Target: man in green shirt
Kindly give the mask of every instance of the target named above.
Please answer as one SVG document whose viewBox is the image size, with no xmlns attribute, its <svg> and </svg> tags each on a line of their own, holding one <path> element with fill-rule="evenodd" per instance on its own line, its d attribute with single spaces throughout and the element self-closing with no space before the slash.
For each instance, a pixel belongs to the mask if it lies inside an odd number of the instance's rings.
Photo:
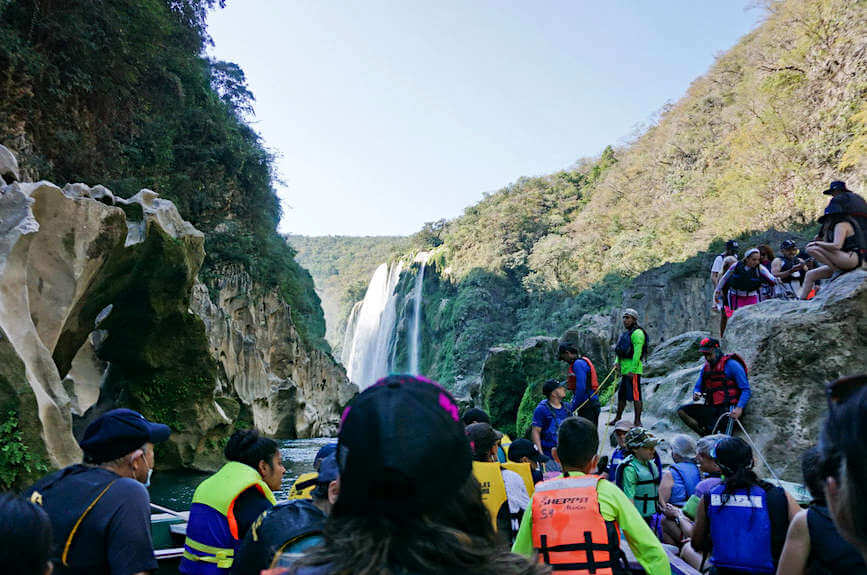
<svg viewBox="0 0 867 575">
<path fill-rule="evenodd" d="M 611 552 L 599 549 L 594 552 L 600 554 L 602 560 L 615 558 L 616 535 L 612 536 L 612 530 L 622 530 L 633 553 L 646 572 L 656 575 L 671 575 L 671 567 L 663 547 L 631 502 L 618 487 L 604 479 L 587 475 L 597 468 L 599 442 L 596 428 L 588 420 L 578 417 L 570 417 L 561 424 L 558 435 L 558 445 L 553 450 L 553 455 L 565 472 L 557 478 L 539 483 L 531 503 L 531 508 L 524 515 L 512 551 L 529 557 L 540 551 L 549 564 L 581 562 L 588 561 L 584 551 L 563 555 L 555 550 L 558 546 L 584 543 L 585 533 L 592 532 L 595 549 L 597 541 L 603 545 L 610 543 Z M 567 528 L 545 533 L 538 532 L 552 516 L 565 511 L 570 513 L 568 524 L 580 529 Z M 591 490 L 589 499 L 596 504 L 582 508 L 574 503 L 580 499 L 571 495 L 588 495 L 588 480 L 595 483 L 595 495 Z M 560 541 L 559 537 L 568 537 L 572 534 L 581 538 L 574 541 Z M 608 527 L 607 541 L 597 535 Z M 534 545 L 534 541 L 542 541 L 540 546 Z M 550 550 L 542 549 L 549 543 Z M 594 556 L 594 561 L 601 558 Z"/>
<path fill-rule="evenodd" d="M 634 426 L 641 426 L 642 401 L 641 386 L 641 375 L 643 371 L 643 365 L 642 361 L 646 355 L 647 342 L 646 333 L 638 324 L 639 316 L 636 310 L 628 308 L 623 311 L 623 323 L 625 330 L 618 340 L 615 350 L 616 358 L 615 362 L 620 366 L 621 379 L 618 389 L 618 402 L 616 416 L 609 422 L 609 426 L 620 420 L 625 409 L 627 401 L 632 401 L 634 405 Z"/>
</svg>

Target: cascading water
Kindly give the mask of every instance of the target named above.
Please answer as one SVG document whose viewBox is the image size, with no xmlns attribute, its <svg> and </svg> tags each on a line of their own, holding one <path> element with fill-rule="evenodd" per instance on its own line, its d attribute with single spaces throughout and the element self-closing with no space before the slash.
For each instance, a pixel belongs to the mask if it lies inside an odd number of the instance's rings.
<svg viewBox="0 0 867 575">
<path fill-rule="evenodd" d="M 423 296 L 423 286 L 425 270 L 429 255 L 428 253 L 422 252 L 417 256 L 416 261 L 420 263 L 420 268 L 415 280 L 413 295 L 413 315 L 409 333 L 409 372 L 414 375 L 420 375 L 421 323 L 420 324 Z"/>
<path fill-rule="evenodd" d="M 396 321 L 396 300 L 395 291 L 403 266 L 402 261 L 390 266 L 384 263 L 377 268 L 371 280 L 362 302 L 354 308 L 347 327 L 347 338 L 351 337 L 351 345 L 344 345 L 344 361 L 350 380 L 362 389 L 370 386 L 378 379 L 388 374 L 392 367 L 390 361 L 394 345 L 393 334 Z"/>
</svg>

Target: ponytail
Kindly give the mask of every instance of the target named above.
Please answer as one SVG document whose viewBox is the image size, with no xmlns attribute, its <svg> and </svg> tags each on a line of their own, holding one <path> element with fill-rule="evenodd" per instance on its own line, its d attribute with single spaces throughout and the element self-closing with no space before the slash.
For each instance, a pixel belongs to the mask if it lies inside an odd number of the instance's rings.
<svg viewBox="0 0 867 575">
<path fill-rule="evenodd" d="M 230 438 L 224 450 L 224 454 L 227 460 L 242 463 L 258 470 L 259 461 L 265 461 L 269 466 L 274 455 L 279 448 L 276 442 L 272 439 L 260 436 L 257 430 L 237 430 Z"/>
</svg>

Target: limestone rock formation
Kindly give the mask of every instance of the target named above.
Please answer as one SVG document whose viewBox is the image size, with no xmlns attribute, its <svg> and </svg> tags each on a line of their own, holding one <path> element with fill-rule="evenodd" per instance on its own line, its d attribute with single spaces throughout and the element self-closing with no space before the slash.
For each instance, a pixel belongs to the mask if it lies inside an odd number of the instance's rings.
<svg viewBox="0 0 867 575">
<path fill-rule="evenodd" d="M 303 345 L 291 321 L 289 308 L 274 291 L 260 293 L 252 283 L 247 273 L 237 268 L 228 268 L 219 274 L 213 301 L 206 286 L 200 283 L 195 284 L 191 309 L 204 321 L 211 354 L 220 364 L 220 385 L 225 394 L 236 395 L 251 412 L 253 424 L 265 433 L 282 437 L 310 437 L 335 435 L 342 409 L 358 391 L 356 386 L 350 383 L 343 368 L 324 352 Z"/>
<path fill-rule="evenodd" d="M 747 362 L 753 394 L 744 422 L 750 434 L 776 471 L 786 480 L 800 481 L 799 459 L 795 456 L 817 441 L 819 428 L 827 409 L 823 383 L 841 376 L 864 372 L 867 366 L 867 271 L 855 271 L 844 275 L 832 282 L 813 300 L 808 302 L 772 300 L 737 311 L 729 323 L 723 347 L 725 352 L 738 352 Z M 660 345 L 647 362 L 654 374 L 662 373 L 666 364 L 670 365 L 667 374 L 645 378 L 647 424 L 663 436 L 684 430 L 675 413 L 677 406 L 690 400 L 692 389 L 702 363 L 693 353 L 698 333 L 688 333 Z"/>
<path fill-rule="evenodd" d="M 535 337 L 527 340 L 520 346 L 497 347 L 490 349 L 482 371 L 481 397 L 484 407 L 490 416 L 492 425 L 514 437 L 519 406 L 528 387 L 541 391 L 541 384 L 548 378 L 565 379 L 566 368 L 565 364 L 557 360 L 558 339 L 548 337 Z"/>
</svg>

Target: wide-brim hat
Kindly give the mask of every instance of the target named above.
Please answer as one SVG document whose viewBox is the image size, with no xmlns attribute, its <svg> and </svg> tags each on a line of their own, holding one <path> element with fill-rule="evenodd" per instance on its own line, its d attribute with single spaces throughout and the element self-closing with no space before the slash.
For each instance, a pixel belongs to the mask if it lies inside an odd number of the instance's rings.
<svg viewBox="0 0 867 575">
<path fill-rule="evenodd" d="M 624 439 L 626 446 L 631 449 L 635 449 L 643 447 L 653 447 L 659 444 L 659 440 L 651 433 L 643 427 L 635 427 L 628 431 Z"/>
<path fill-rule="evenodd" d="M 832 181 L 829 186 L 829 188 L 823 191 L 823 194 L 829 195 L 840 192 L 851 192 L 846 187 L 845 182 L 841 181 Z"/>
</svg>

